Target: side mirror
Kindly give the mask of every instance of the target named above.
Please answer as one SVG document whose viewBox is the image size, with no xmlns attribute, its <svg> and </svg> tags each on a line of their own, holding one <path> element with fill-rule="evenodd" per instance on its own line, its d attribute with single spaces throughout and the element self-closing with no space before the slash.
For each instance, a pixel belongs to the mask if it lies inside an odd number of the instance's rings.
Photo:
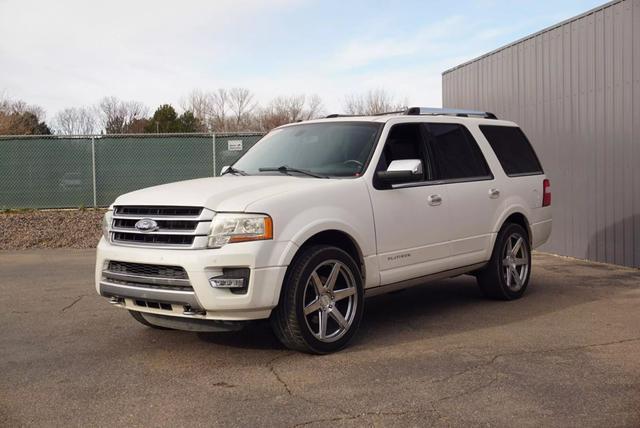
<svg viewBox="0 0 640 428">
<path fill-rule="evenodd" d="M 229 167 L 229 165 L 226 165 L 221 168 L 220 175 L 222 175 L 226 172 L 228 171 Z"/>
<path fill-rule="evenodd" d="M 422 161 L 418 159 L 408 159 L 404 160 L 395 160 L 391 162 L 386 171 L 377 171 L 377 177 L 380 181 L 382 183 L 389 187 L 394 184 L 398 184 L 419 181 L 421 181 L 424 177 Z"/>
</svg>

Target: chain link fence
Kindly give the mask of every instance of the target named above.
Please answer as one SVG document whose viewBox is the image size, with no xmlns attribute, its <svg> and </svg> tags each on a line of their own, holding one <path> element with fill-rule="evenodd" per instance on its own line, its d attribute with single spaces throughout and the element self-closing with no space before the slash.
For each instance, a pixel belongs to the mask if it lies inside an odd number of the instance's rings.
<svg viewBox="0 0 640 428">
<path fill-rule="evenodd" d="M 0 209 L 101 207 L 110 205 L 120 194 L 146 187 L 181 180 L 219 175 L 221 168 L 234 162 L 260 139 L 264 134 L 252 133 L 236 134 L 145 134 L 123 135 L 67 136 L 34 136 L 0 137 Z"/>
</svg>

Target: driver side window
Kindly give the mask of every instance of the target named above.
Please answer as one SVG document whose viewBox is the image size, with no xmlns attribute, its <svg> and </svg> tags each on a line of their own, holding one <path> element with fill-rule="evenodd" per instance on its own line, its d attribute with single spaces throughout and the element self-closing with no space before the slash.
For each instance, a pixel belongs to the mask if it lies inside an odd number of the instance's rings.
<svg viewBox="0 0 640 428">
<path fill-rule="evenodd" d="M 425 180 L 428 180 L 430 175 L 428 162 L 426 162 L 426 153 L 424 140 L 420 123 L 394 124 L 389 133 L 376 170 L 379 171 L 385 171 L 393 160 L 417 159 L 421 161 L 425 172 Z"/>
</svg>

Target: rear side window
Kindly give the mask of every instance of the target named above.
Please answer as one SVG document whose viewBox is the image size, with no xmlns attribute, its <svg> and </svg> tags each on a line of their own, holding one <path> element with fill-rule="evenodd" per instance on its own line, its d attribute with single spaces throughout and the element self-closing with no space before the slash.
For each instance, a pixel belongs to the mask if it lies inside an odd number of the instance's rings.
<svg viewBox="0 0 640 428">
<path fill-rule="evenodd" d="M 499 126 L 491 125 L 481 125 L 480 128 L 498 158 L 503 169 L 508 176 L 542 174 L 543 170 L 537 157 L 527 138 L 520 128 L 516 127 Z"/>
<path fill-rule="evenodd" d="M 439 180 L 460 179 L 484 179 L 492 176 L 481 151 L 470 132 L 463 126 L 459 124 L 439 123 L 428 123 L 426 125 L 429 135 L 429 144 L 433 158 L 435 173 L 435 179 Z"/>
</svg>

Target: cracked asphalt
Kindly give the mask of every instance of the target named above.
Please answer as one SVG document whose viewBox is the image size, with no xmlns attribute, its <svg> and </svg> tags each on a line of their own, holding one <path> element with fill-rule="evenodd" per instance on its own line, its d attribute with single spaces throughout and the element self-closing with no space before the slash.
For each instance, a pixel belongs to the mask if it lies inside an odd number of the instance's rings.
<svg viewBox="0 0 640 428">
<path fill-rule="evenodd" d="M 350 347 L 340 353 L 317 357 L 292 352 L 281 347 L 265 323 L 258 323 L 237 334 L 204 334 L 152 330 L 136 323 L 124 310 L 114 308 L 94 293 L 92 278 L 94 251 L 62 249 L 0 252 L 0 426 L 38 425 L 55 426 L 159 425 L 164 426 L 318 426 L 328 424 L 342 426 L 456 426 L 479 425 L 508 426 L 640 426 L 640 271 L 590 263 L 536 253 L 530 287 L 524 298 L 511 303 L 483 300 L 472 277 L 463 276 L 367 300 L 361 330 Z"/>
</svg>

